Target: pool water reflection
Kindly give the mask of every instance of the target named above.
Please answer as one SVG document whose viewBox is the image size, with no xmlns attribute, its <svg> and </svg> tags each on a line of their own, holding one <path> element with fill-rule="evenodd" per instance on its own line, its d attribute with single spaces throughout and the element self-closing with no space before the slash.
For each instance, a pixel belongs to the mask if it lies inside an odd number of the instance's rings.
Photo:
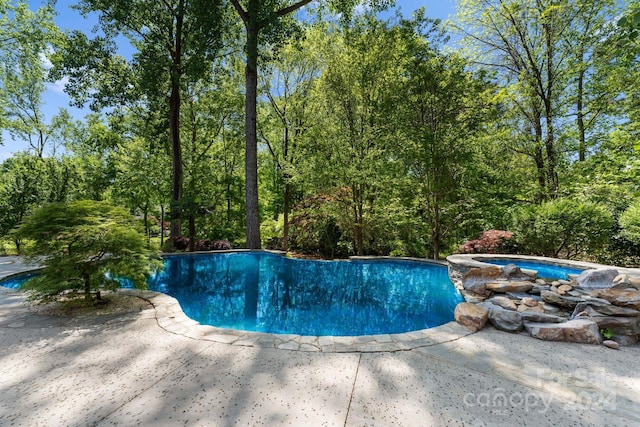
<svg viewBox="0 0 640 427">
<path fill-rule="evenodd" d="M 397 333 L 434 327 L 453 320 L 453 310 L 462 298 L 448 278 L 447 267 L 419 262 L 379 260 L 329 261 L 314 261 L 293 259 L 265 252 L 233 253 L 197 255 L 165 255 L 165 269 L 150 279 L 149 288 L 176 297 L 186 315 L 200 323 L 220 327 L 262 332 L 307 335 L 329 335 L 340 336 Z"/>
</svg>

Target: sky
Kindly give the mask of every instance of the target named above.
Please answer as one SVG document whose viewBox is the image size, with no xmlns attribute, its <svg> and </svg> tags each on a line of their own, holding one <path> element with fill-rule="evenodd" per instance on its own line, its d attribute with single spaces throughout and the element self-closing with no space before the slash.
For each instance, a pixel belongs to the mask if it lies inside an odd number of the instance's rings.
<svg viewBox="0 0 640 427">
<path fill-rule="evenodd" d="M 66 108 L 75 119 L 80 120 L 88 113 L 88 109 L 80 109 L 70 106 L 68 96 L 63 92 L 64 82 L 60 81 L 55 83 L 47 85 L 47 89 L 43 96 L 43 112 L 47 122 L 62 108 Z M 57 15 L 55 19 L 56 24 L 64 31 L 81 30 L 89 35 L 97 22 L 96 16 L 85 19 L 77 11 L 72 9 L 72 5 L 76 4 L 78 0 L 57 0 L 56 7 Z M 400 10 L 404 16 L 410 16 L 413 11 L 421 7 L 425 7 L 427 16 L 444 20 L 455 13 L 455 0 L 396 0 L 395 8 Z M 2 135 L 2 145 L 0 145 L 0 163 L 17 152 L 27 149 L 29 145 L 24 141 L 13 141 L 6 130 Z M 28 0 L 32 10 L 37 9 L 43 3 L 39 0 Z M 393 10 L 381 15 L 384 17 L 394 15 Z"/>
</svg>

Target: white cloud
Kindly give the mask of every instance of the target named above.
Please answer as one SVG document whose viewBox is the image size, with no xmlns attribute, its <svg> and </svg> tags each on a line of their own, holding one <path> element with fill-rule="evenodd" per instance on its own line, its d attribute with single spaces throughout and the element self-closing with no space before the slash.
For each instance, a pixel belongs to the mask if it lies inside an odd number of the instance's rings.
<svg viewBox="0 0 640 427">
<path fill-rule="evenodd" d="M 69 81 L 69 78 L 66 76 L 61 79 L 56 81 L 53 83 L 48 83 L 47 86 L 48 90 L 60 94 L 64 94 L 64 90 L 65 86 Z"/>
</svg>

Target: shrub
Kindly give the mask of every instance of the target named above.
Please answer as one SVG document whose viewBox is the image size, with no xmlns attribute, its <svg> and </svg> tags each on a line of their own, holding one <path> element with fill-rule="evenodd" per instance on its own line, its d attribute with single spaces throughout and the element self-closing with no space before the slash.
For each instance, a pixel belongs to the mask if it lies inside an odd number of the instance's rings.
<svg viewBox="0 0 640 427">
<path fill-rule="evenodd" d="M 622 228 L 621 235 L 628 240 L 635 243 L 640 243 L 640 202 L 636 202 L 625 210 L 620 217 L 619 220 L 620 227 Z"/>
<path fill-rule="evenodd" d="M 462 253 L 485 253 L 490 254 L 503 253 L 507 253 L 511 252 L 511 246 L 508 241 L 513 237 L 513 233 L 509 231 L 499 230 L 487 230 L 489 231 L 484 231 L 478 239 L 467 241 L 460 247 L 459 251 Z"/>
<path fill-rule="evenodd" d="M 54 298 L 68 290 L 83 290 L 86 298 L 91 300 L 93 291 L 100 300 L 100 290 L 120 288 L 119 277 L 126 277 L 136 288 L 145 288 L 147 279 L 153 268 L 158 268 L 161 264 L 157 261 L 155 253 L 147 246 L 145 236 L 137 226 L 136 220 L 125 210 L 106 203 L 86 200 L 67 203 L 52 203 L 36 210 L 26 218 L 15 234 L 18 238 L 31 240 L 34 244 L 30 247 L 27 260 L 41 262 L 45 265 L 42 272 L 26 284 L 24 288 L 33 290 L 33 298 Z"/>
<path fill-rule="evenodd" d="M 188 248 L 190 240 L 188 237 L 182 236 L 178 236 L 176 237 L 171 237 L 167 239 L 167 244 L 169 244 L 177 251 L 184 251 Z"/>
<path fill-rule="evenodd" d="M 590 257 L 605 247 L 610 240 L 611 229 L 615 222 L 610 212 L 601 205 L 590 202 L 583 202 L 570 199 L 557 199 L 541 204 L 525 208 L 515 212 L 513 228 L 514 236 L 519 252 L 554 257 L 576 258 L 580 255 Z"/>
<path fill-rule="evenodd" d="M 212 250 L 230 250 L 233 248 L 232 247 L 231 243 L 227 240 L 217 240 L 215 241 L 214 241 L 212 246 Z"/>
</svg>

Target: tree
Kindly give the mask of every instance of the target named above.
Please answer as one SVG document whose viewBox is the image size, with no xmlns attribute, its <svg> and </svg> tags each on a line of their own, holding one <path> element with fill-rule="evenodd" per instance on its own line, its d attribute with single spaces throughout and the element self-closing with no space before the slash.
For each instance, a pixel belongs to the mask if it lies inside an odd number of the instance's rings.
<svg viewBox="0 0 640 427">
<path fill-rule="evenodd" d="M 472 142 L 481 128 L 481 124 L 487 115 L 488 103 L 485 92 L 489 86 L 482 79 L 467 71 L 467 61 L 455 54 L 446 55 L 438 50 L 444 40 L 440 24 L 424 17 L 424 9 L 417 12 L 413 20 L 403 22 L 404 32 L 409 58 L 406 68 L 407 79 L 402 92 L 405 96 L 398 111 L 403 138 L 402 157 L 411 190 L 412 198 L 421 217 L 425 218 L 430 234 L 431 245 L 429 252 L 434 259 L 438 259 L 444 238 L 449 236 L 452 226 L 459 222 L 465 211 L 458 209 L 466 195 L 463 189 L 468 167 L 472 164 L 473 146 Z"/>
<path fill-rule="evenodd" d="M 34 242 L 29 253 L 30 260 L 42 260 L 44 268 L 39 275 L 27 283 L 26 289 L 33 289 L 35 298 L 55 298 L 65 291 L 82 289 L 86 299 L 92 299 L 92 292 L 96 291 L 96 297 L 100 300 L 100 291 L 120 287 L 118 279 L 125 278 L 131 281 L 136 288 L 144 289 L 153 267 L 158 267 L 155 254 L 147 247 L 144 234 L 140 232 L 134 218 L 124 210 L 106 203 L 85 200 L 67 203 L 52 203 L 38 209 L 26 218 L 15 234 L 19 239 L 30 239 Z"/>
<path fill-rule="evenodd" d="M 304 41 L 289 43 L 280 49 L 275 60 L 263 67 L 263 85 L 269 102 L 271 121 L 263 124 L 259 137 L 267 146 L 277 170 L 276 184 L 284 185 L 281 195 L 282 203 L 273 203 L 275 218 L 283 214 L 282 250 L 288 251 L 289 231 L 289 217 L 292 203 L 294 182 L 300 179 L 298 169 L 302 142 L 313 122 L 312 115 L 315 111 L 311 99 L 311 92 L 320 73 L 320 63 L 316 58 L 309 54 L 312 50 L 317 55 L 319 47 L 313 45 L 318 41 L 320 29 L 311 29 L 306 32 Z M 264 131 L 265 127 L 273 132 Z"/>
<path fill-rule="evenodd" d="M 469 44 L 480 48 L 480 55 L 474 58 L 478 64 L 492 67 L 503 84 L 502 99 L 519 117 L 520 144 L 516 149 L 532 158 L 535 164 L 539 186 L 539 200 L 557 197 L 559 182 L 558 173 L 561 151 L 558 147 L 557 129 L 559 117 L 562 113 L 560 98 L 562 89 L 566 85 L 569 51 L 561 46 L 575 16 L 573 10 L 567 6 L 568 0 L 559 2 L 547 0 L 532 2 L 521 0 L 463 0 L 461 4 L 459 18 L 462 30 Z"/>
<path fill-rule="evenodd" d="M 91 97 L 100 104 L 113 104 L 138 105 L 142 96 L 151 107 L 164 103 L 167 113 L 172 156 L 172 184 L 171 235 L 175 237 L 181 235 L 181 222 L 180 205 L 183 193 L 183 167 L 181 134 L 180 130 L 182 98 L 186 83 L 208 78 L 211 64 L 221 47 L 224 28 L 224 13 L 222 0 L 173 0 L 165 2 L 146 0 L 81 0 L 79 7 L 84 13 L 99 12 L 101 26 L 106 35 L 105 39 L 88 40 L 83 34 L 77 32 L 72 35 L 60 60 L 59 72 L 70 74 L 69 92 L 80 98 Z M 120 33 L 127 37 L 137 51 L 130 63 L 114 54 L 115 45 L 112 39 Z"/>
<path fill-rule="evenodd" d="M 42 95 L 48 75 L 47 64 L 47 57 L 59 42 L 61 33 L 54 23 L 54 11 L 52 5 L 48 4 L 35 11 L 31 11 L 27 2 L 12 2 L 4 0 L 0 2 L 0 57 L 2 64 L 0 68 L 0 106 L 2 106 L 0 128 L 7 128 L 12 138 L 26 141 L 37 156 L 43 157 L 47 145 L 55 144 L 60 142 L 60 133 L 69 120 L 69 114 L 64 109 L 48 124 L 42 111 Z"/>
<path fill-rule="evenodd" d="M 292 32 L 292 21 L 290 15 L 312 2 L 312 0 L 303 0 L 290 2 L 285 0 L 231 0 L 232 5 L 244 24 L 246 37 L 245 50 L 246 59 L 245 72 L 245 171 L 246 225 L 247 247 L 251 249 L 259 249 L 261 245 L 258 194 L 257 129 L 257 102 L 259 46 L 261 42 L 278 43 Z M 321 5 L 325 3 L 334 10 L 342 13 L 344 18 L 348 18 L 358 1 L 354 0 L 343 1 L 335 0 L 329 0 L 325 2 L 319 1 Z M 389 6 L 394 1 L 386 0 L 369 0 L 368 3 L 377 7 Z"/>
</svg>

